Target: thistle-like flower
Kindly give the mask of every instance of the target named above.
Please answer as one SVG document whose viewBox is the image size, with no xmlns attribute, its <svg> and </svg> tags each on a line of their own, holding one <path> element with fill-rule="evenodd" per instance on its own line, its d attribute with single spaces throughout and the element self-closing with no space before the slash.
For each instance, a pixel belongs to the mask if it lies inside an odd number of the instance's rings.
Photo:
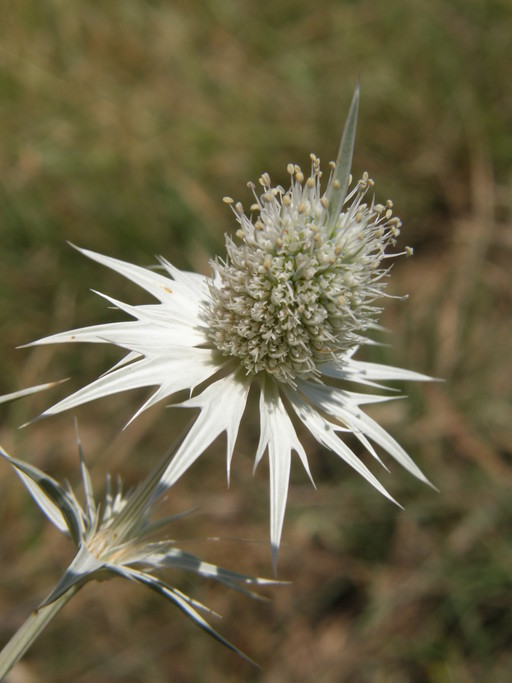
<svg viewBox="0 0 512 683">
<path fill-rule="evenodd" d="M 159 387 L 136 414 L 179 391 L 207 383 L 204 389 L 178 406 L 200 409 L 200 414 L 162 477 L 160 488 L 172 485 L 221 432 L 226 432 L 228 478 L 233 449 L 251 385 L 259 387 L 261 433 L 255 456 L 255 467 L 268 449 L 270 470 L 271 534 L 274 563 L 280 541 L 287 496 L 292 450 L 297 453 L 310 478 L 307 456 L 289 415 L 295 413 L 316 440 L 342 458 L 385 496 L 392 497 L 339 435 L 350 430 L 380 463 L 371 441 L 385 450 L 412 474 L 426 482 L 426 478 L 399 444 L 361 409 L 362 405 L 388 400 L 389 396 L 352 392 L 353 383 L 379 388 L 380 380 L 428 380 L 427 376 L 392 367 L 356 360 L 354 354 L 376 323 L 389 269 L 384 265 L 399 233 L 400 221 L 392 215 L 392 201 L 382 204 L 374 202 L 372 181 L 366 173 L 348 192 L 359 96 L 356 88 L 336 163 L 331 163 L 327 187 L 323 190 L 319 158 L 311 154 L 311 172 L 306 176 L 297 165 L 289 164 L 290 186 L 287 190 L 280 186 L 273 187 L 267 172 L 259 180 L 261 191 L 249 183 L 255 199 L 248 216 L 241 205 L 226 197 L 238 223 L 237 243 L 226 237 L 227 259 L 213 261 L 211 277 L 182 272 L 161 257 L 162 274 L 83 249 L 84 254 L 135 282 L 158 300 L 158 304 L 134 306 L 104 297 L 135 320 L 82 328 L 48 337 L 35 343 L 83 342 L 112 343 L 130 352 L 106 374 L 43 413 L 47 416 L 120 391 L 147 386 Z"/>
<path fill-rule="evenodd" d="M 167 456 L 133 491 L 123 492 L 120 479 L 114 487 L 108 476 L 104 500 L 100 504 L 95 499 L 90 476 L 79 444 L 80 462 L 84 502 L 82 506 L 69 484 L 65 487 L 39 469 L 21 460 L 11 457 L 0 446 L 0 454 L 14 469 L 41 510 L 58 529 L 71 538 L 77 549 L 76 556 L 54 589 L 33 614 L 25 626 L 0 653 L 0 680 L 23 654 L 48 621 L 72 596 L 80 588 L 90 581 L 107 579 L 118 576 L 146 586 L 173 603 L 199 626 L 223 644 L 252 663 L 250 659 L 213 629 L 199 612 L 214 613 L 205 606 L 171 585 L 163 578 L 166 570 L 184 570 L 215 581 L 254 597 L 259 597 L 250 587 L 275 584 L 274 580 L 251 577 L 216 566 L 178 548 L 174 540 L 161 538 L 161 528 L 181 516 L 177 515 L 152 521 L 151 516 L 155 491 L 168 462 Z"/>
</svg>

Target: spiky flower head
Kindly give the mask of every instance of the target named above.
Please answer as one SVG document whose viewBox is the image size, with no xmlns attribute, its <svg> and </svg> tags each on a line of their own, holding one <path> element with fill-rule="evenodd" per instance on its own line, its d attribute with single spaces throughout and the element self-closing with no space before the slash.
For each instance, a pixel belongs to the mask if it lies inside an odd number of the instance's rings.
<svg viewBox="0 0 512 683">
<path fill-rule="evenodd" d="M 47 416 L 123 390 L 147 386 L 158 387 L 136 414 L 179 391 L 203 385 L 201 391 L 179 405 L 201 411 L 161 479 L 158 492 L 173 484 L 221 433 L 226 431 L 228 477 L 235 443 L 251 384 L 260 388 L 260 438 L 255 455 L 255 466 L 269 450 L 271 521 L 270 535 L 275 563 L 281 535 L 288 488 L 292 450 L 296 452 L 310 477 L 308 458 L 289 415 L 294 413 L 318 442 L 333 451 L 387 497 L 392 497 L 339 435 L 349 430 L 380 463 L 373 441 L 408 470 L 426 483 L 426 478 L 404 450 L 383 428 L 361 410 L 361 405 L 389 400 L 389 396 L 353 392 L 354 383 L 379 388 L 381 380 L 429 380 L 425 375 L 354 359 L 358 346 L 369 342 L 365 334 L 375 325 L 388 271 L 383 263 L 398 234 L 400 223 L 392 214 L 392 203 L 379 204 L 373 198 L 373 182 L 365 173 L 348 193 L 359 97 L 359 89 L 355 90 L 336 163 L 331 164 L 324 192 L 319 158 L 311 154 L 311 169 L 307 177 L 297 165 L 289 164 L 290 188 L 273 187 L 267 173 L 260 178 L 261 191 L 250 185 L 255 199 L 248 216 L 241 205 L 228 198 L 238 222 L 237 242 L 226 237 L 227 258 L 214 260 L 211 278 L 182 271 L 160 258 L 165 275 L 83 249 L 84 254 L 128 278 L 154 296 L 158 304 L 135 306 L 104 297 L 135 320 L 94 326 L 54 335 L 35 343 L 86 342 L 114 344 L 128 350 L 128 355 L 103 376 L 45 411 Z"/>
<path fill-rule="evenodd" d="M 230 237 L 226 237 L 227 261 L 216 260 L 214 266 L 218 277 L 210 285 L 211 300 L 206 310 L 209 337 L 216 348 L 226 356 L 236 358 L 248 374 L 266 373 L 277 381 L 295 387 L 298 379 L 319 379 L 323 362 L 343 362 L 343 353 L 366 340 L 362 336 L 374 322 L 380 310 L 375 304 L 385 285 L 386 268 L 380 267 L 387 247 L 399 234 L 400 220 L 393 217 L 391 200 L 384 205 L 363 201 L 374 183 L 365 172 L 345 200 L 346 210 L 342 211 L 333 226 L 328 219 L 329 200 L 322 190 L 320 160 L 311 154 L 311 173 L 306 179 L 299 166 L 291 164 L 287 167 L 291 177 L 290 188 L 286 191 L 280 186 L 272 187 L 269 175 L 265 172 L 259 181 L 263 191 L 258 195 L 253 184 L 249 184 L 256 201 L 250 209 L 257 214 L 255 219 L 246 215 L 241 204 L 227 198 L 240 225 L 237 236 L 242 242 L 238 246 Z M 340 185 L 335 173 L 336 165 L 332 162 L 327 190 Z"/>
<path fill-rule="evenodd" d="M 84 504 L 80 503 L 69 484 L 65 487 L 41 470 L 8 454 L 0 447 L 0 454 L 14 469 L 37 504 L 52 523 L 73 541 L 77 549 L 75 557 L 54 589 L 38 608 L 44 607 L 57 601 L 69 591 L 81 587 L 92 580 L 102 580 L 118 576 L 149 587 L 173 603 L 198 625 L 220 642 L 250 661 L 245 655 L 213 629 L 199 612 L 215 613 L 167 582 L 164 577 L 165 570 L 181 569 L 218 582 L 254 597 L 258 597 L 250 587 L 275 584 L 275 581 L 247 576 L 209 563 L 179 548 L 174 540 L 162 536 L 162 528 L 182 515 L 152 521 L 154 494 L 169 458 L 164 458 L 157 468 L 153 469 L 143 482 L 133 490 L 124 492 L 120 478 L 114 488 L 108 476 L 105 495 L 101 502 L 96 502 L 89 472 L 79 445 Z"/>
</svg>

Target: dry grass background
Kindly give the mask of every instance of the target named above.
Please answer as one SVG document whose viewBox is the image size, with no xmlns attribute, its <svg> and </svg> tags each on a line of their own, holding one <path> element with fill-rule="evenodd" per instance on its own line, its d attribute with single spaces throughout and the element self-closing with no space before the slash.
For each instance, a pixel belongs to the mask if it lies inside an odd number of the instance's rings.
<svg viewBox="0 0 512 683">
<path fill-rule="evenodd" d="M 56 619 L 9 678 L 9 683 L 54 682 L 97 683 L 174 682 L 468 683 L 481 680 L 508 683 L 512 667 L 511 336 L 511 159 L 510 23 L 512 11 L 509 0 L 391 0 L 387 3 L 284 0 L 267 3 L 226 0 L 187 1 L 127 0 L 108 2 L 5 0 L 0 30 L 0 266 L 1 392 L 70 375 L 67 387 L 1 410 L 0 442 L 57 477 L 78 481 L 71 414 L 16 429 L 58 397 L 98 375 L 115 357 L 112 350 L 88 347 L 14 350 L 16 346 L 52 332 L 113 317 L 88 287 L 139 302 L 140 292 L 69 248 L 65 240 L 145 265 L 160 253 L 180 267 L 208 272 L 208 258 L 223 251 L 223 234 L 234 229 L 232 216 L 220 200 L 226 194 L 246 200 L 245 182 L 266 170 L 284 184 L 288 160 L 306 165 L 310 150 L 326 161 L 333 158 L 355 80 L 361 74 L 362 100 L 354 169 L 372 173 L 380 200 L 391 196 L 404 223 L 403 240 L 415 247 L 415 258 L 396 264 L 390 290 L 411 293 L 409 302 L 390 301 L 384 317 L 391 346 L 370 350 L 370 357 L 445 378 L 445 383 L 404 387 L 410 398 L 373 411 L 410 451 L 441 491 L 427 489 L 396 467 L 382 478 L 406 508 L 396 510 L 331 456 L 308 444 L 318 489 L 315 493 L 295 467 L 278 574 L 294 583 L 267 591 L 270 602 L 261 604 L 177 574 L 176 583 L 225 615 L 218 628 L 261 664 L 263 671 L 254 670 L 198 631 L 170 606 L 145 592 L 117 581 L 87 586 Z M 248 420 L 237 449 L 230 492 L 225 489 L 223 443 L 210 450 L 169 493 L 168 511 L 200 507 L 172 531 L 185 547 L 226 566 L 269 576 L 267 472 L 250 473 L 257 422 Z M 71 548 L 41 516 L 7 466 L 0 467 L 0 638 L 6 641 L 71 560 Z M 99 487 L 108 467 L 134 484 L 168 446 L 186 419 L 180 412 L 153 408 L 123 433 L 121 428 L 145 392 L 112 398 L 77 411 L 81 436 Z"/>
</svg>

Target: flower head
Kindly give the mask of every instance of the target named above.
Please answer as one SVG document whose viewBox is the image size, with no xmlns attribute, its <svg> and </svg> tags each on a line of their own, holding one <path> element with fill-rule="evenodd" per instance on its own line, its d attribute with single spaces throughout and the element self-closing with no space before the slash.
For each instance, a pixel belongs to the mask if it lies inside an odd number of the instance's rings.
<svg viewBox="0 0 512 683">
<path fill-rule="evenodd" d="M 72 539 L 77 549 L 77 554 L 54 589 L 39 607 L 43 607 L 58 601 L 69 589 L 79 588 L 90 581 L 119 576 L 147 586 L 172 602 L 204 630 L 228 647 L 250 661 L 245 655 L 213 629 L 199 612 L 214 613 L 206 607 L 166 582 L 162 576 L 164 570 L 181 569 L 218 582 L 254 597 L 259 597 L 249 589 L 253 586 L 275 584 L 275 581 L 246 576 L 203 561 L 194 555 L 178 548 L 174 540 L 155 537 L 158 530 L 181 515 L 151 521 L 153 495 L 169 458 L 164 459 L 136 489 L 124 493 L 119 479 L 114 489 L 108 476 L 105 496 L 101 503 L 97 503 L 93 491 L 90 476 L 79 446 L 84 502 L 82 506 L 70 486 L 64 487 L 44 472 L 21 460 L 11 457 L 0 446 L 0 454 L 14 469 L 37 504 L 53 524 Z"/>
<path fill-rule="evenodd" d="M 222 431 L 227 433 L 227 461 L 228 477 L 234 446 L 251 384 L 259 387 L 261 432 L 254 460 L 256 466 L 267 449 L 269 454 L 271 497 L 271 542 L 275 559 L 281 536 L 287 494 L 292 450 L 297 453 L 309 475 L 308 459 L 289 416 L 294 412 L 316 440 L 342 458 L 385 496 L 392 497 L 339 435 L 345 431 L 353 432 L 366 449 L 380 462 L 372 442 L 381 447 L 416 477 L 428 481 L 408 455 L 390 435 L 361 410 L 360 406 L 390 399 L 385 396 L 351 391 L 354 383 L 378 388 L 381 380 L 428 380 L 426 376 L 396 368 L 355 360 L 354 355 L 381 312 L 377 300 L 383 293 L 389 269 L 383 265 L 399 231 L 400 221 L 392 215 L 392 202 L 376 203 L 372 194 L 373 182 L 365 173 L 348 193 L 359 96 L 356 88 L 336 163 L 332 163 L 324 192 L 319 158 L 311 154 L 311 172 L 306 176 L 297 165 L 289 164 L 290 188 L 273 187 L 268 173 L 260 177 L 260 192 L 250 183 L 255 200 L 247 216 L 241 204 L 227 198 L 239 224 L 238 243 L 226 237 L 227 258 L 214 260 L 212 277 L 180 271 L 161 257 L 162 274 L 83 249 L 84 254 L 135 282 L 156 298 L 157 304 L 134 306 L 105 297 L 134 320 L 78 329 L 46 338 L 35 343 L 83 342 L 112 343 L 128 350 L 128 355 L 106 374 L 43 413 L 54 414 L 98 398 L 137 387 L 154 386 L 158 388 L 136 414 L 179 391 L 207 383 L 200 393 L 178 405 L 201 410 L 199 415 L 161 479 L 159 490 L 173 484 Z"/>
<path fill-rule="evenodd" d="M 226 262 L 217 260 L 214 265 L 217 277 L 209 286 L 210 300 L 205 312 L 209 337 L 214 347 L 227 357 L 235 357 L 248 375 L 266 374 L 276 381 L 295 387 L 298 380 L 321 379 L 321 366 L 328 361 L 343 367 L 345 353 L 364 341 L 363 334 L 373 323 L 379 310 L 375 305 L 376 298 L 382 294 L 386 270 L 381 268 L 386 248 L 399 233 L 400 220 L 392 216 L 392 204 L 389 200 L 386 205 L 364 202 L 365 196 L 374 183 L 366 172 L 346 198 L 347 210 L 339 215 L 333 227 L 326 221 L 328 201 L 322 190 L 320 163 L 316 155 L 311 155 L 311 173 L 306 179 L 299 166 L 289 164 L 290 188 L 272 187 L 269 175 L 265 172 L 259 182 L 263 189 L 261 196 L 256 193 L 254 185 L 250 184 L 256 200 L 251 209 L 258 213 L 255 221 L 248 217 L 239 203 L 232 206 L 240 226 L 236 236 L 242 241 L 238 246 L 229 236 L 226 241 L 228 257 Z M 335 167 L 333 162 L 328 189 L 337 181 L 332 178 Z"/>
</svg>

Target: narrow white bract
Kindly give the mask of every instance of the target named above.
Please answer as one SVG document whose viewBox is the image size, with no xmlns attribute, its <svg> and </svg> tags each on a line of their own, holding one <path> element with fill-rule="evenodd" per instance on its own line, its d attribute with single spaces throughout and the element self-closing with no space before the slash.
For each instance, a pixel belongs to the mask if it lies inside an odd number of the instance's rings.
<svg viewBox="0 0 512 683">
<path fill-rule="evenodd" d="M 228 198 L 239 225 L 236 242 L 226 237 L 227 259 L 214 261 L 211 277 L 181 271 L 160 258 L 163 274 L 82 249 L 82 253 L 125 276 L 149 292 L 159 303 L 134 306 L 105 297 L 134 320 L 78 329 L 43 339 L 35 343 L 86 342 L 114 344 L 128 350 L 128 355 L 106 374 L 49 409 L 45 414 L 53 414 L 114 393 L 146 386 L 158 387 L 137 413 L 181 390 L 207 384 L 180 407 L 199 408 L 201 412 L 161 479 L 158 492 L 173 484 L 222 431 L 227 433 L 227 474 L 250 386 L 255 383 L 260 389 L 260 439 L 255 456 L 256 465 L 267 450 L 269 454 L 271 494 L 271 538 L 274 560 L 279 546 L 288 489 L 291 454 L 295 450 L 309 474 L 307 457 L 288 413 L 293 411 L 319 443 L 336 453 L 384 495 L 391 497 L 377 479 L 340 437 L 340 433 L 350 430 L 378 461 L 372 442 L 385 450 L 412 474 L 426 482 L 426 478 L 397 442 L 360 409 L 360 405 L 389 400 L 389 396 L 352 392 L 355 383 L 378 388 L 380 380 L 429 380 L 425 375 L 353 359 L 359 345 L 369 342 L 365 334 L 375 325 L 380 309 L 377 300 L 382 296 L 389 270 L 384 264 L 399 232 L 400 221 L 392 215 L 392 202 L 376 203 L 373 196 L 373 181 L 366 174 L 347 192 L 357 116 L 358 93 L 356 89 L 336 163 L 331 163 L 324 190 L 319 158 L 311 154 L 311 169 L 307 177 L 297 165 L 289 164 L 290 188 L 274 187 L 267 173 L 260 178 L 261 191 L 250 185 L 255 201 L 248 216 L 241 205 Z"/>
</svg>

